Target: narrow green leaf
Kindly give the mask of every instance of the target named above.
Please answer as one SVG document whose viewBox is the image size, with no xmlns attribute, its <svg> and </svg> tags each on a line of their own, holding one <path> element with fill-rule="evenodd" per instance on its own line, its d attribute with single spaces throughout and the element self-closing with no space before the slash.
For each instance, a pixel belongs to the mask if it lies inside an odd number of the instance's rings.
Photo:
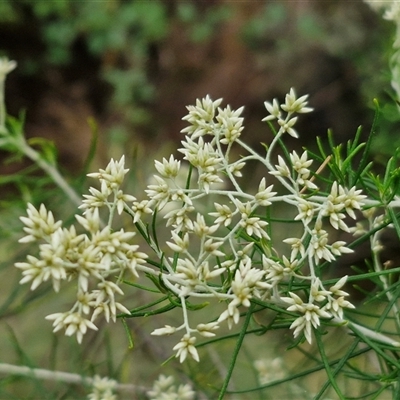
<svg viewBox="0 0 400 400">
<path fill-rule="evenodd" d="M 328 377 L 331 384 L 338 396 L 341 400 L 346 400 L 345 396 L 342 393 L 339 387 L 335 378 L 335 374 L 331 371 L 331 366 L 325 352 L 325 346 L 321 338 L 321 334 L 319 329 L 315 329 L 314 331 L 318 348 Z"/>
<path fill-rule="evenodd" d="M 125 318 L 121 318 L 121 321 L 123 325 L 125 332 L 127 336 L 128 342 L 128 347 L 130 350 L 134 349 L 134 342 L 132 334 L 127 323 Z"/>
</svg>

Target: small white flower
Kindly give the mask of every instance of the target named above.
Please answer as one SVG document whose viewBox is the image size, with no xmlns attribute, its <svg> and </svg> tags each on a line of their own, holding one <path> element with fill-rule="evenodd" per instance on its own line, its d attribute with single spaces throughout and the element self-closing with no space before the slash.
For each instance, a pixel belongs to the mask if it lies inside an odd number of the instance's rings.
<svg viewBox="0 0 400 400">
<path fill-rule="evenodd" d="M 340 319 L 341 320 L 343 320 L 343 309 L 346 308 L 354 309 L 355 307 L 353 304 L 346 300 L 345 300 L 343 296 L 339 296 L 341 297 L 330 299 L 329 303 L 325 306 L 325 309 L 330 312 L 333 316 Z"/>
<path fill-rule="evenodd" d="M 335 259 L 332 253 L 328 244 L 328 233 L 320 227 L 318 222 L 315 227 L 311 233 L 311 237 L 309 249 L 310 253 L 314 258 L 317 264 L 319 260 L 324 259 L 328 261 L 332 261 Z"/>
<path fill-rule="evenodd" d="M 200 137 L 207 134 L 213 134 L 214 125 L 213 122 L 215 116 L 215 112 L 217 108 L 221 103 L 223 99 L 218 99 L 213 101 L 208 94 L 206 97 L 201 100 L 197 98 L 195 106 L 187 106 L 189 113 L 188 115 L 182 118 L 190 123 L 190 126 L 185 128 L 180 132 L 189 134 L 194 138 Z"/>
<path fill-rule="evenodd" d="M 220 156 L 218 152 L 216 152 L 212 144 L 204 141 L 201 136 L 196 142 L 190 138 L 186 137 L 186 141 L 181 142 L 184 147 L 177 150 L 184 154 L 184 158 L 190 162 L 194 167 L 199 168 L 202 172 L 211 173 L 215 173 L 216 171 L 221 165 L 222 158 Z"/>
<path fill-rule="evenodd" d="M 214 239 L 210 238 L 204 242 L 203 249 L 206 253 L 209 253 L 215 256 L 219 257 L 223 257 L 225 254 L 225 253 L 217 249 L 224 243 L 222 241 L 216 242 L 218 241 L 214 241 Z"/>
<path fill-rule="evenodd" d="M 117 382 L 113 380 L 106 377 L 101 378 L 100 376 L 96 375 L 93 380 L 92 385 L 92 392 L 88 396 L 88 400 L 117 400 L 117 396 L 113 392 L 117 386 Z"/>
<path fill-rule="evenodd" d="M 43 203 L 41 205 L 38 211 L 32 204 L 28 203 L 28 207 L 27 211 L 28 217 L 20 217 L 20 220 L 26 225 L 23 229 L 28 235 L 24 237 L 19 240 L 20 243 L 24 243 L 36 241 L 42 239 L 48 238 L 53 233 L 61 226 L 62 222 L 60 221 L 55 222 L 52 212 L 47 210 Z"/>
<path fill-rule="evenodd" d="M 287 95 L 286 93 L 285 102 L 285 104 L 281 105 L 281 108 L 285 111 L 289 113 L 308 113 L 314 110 L 312 109 L 314 108 L 306 107 L 307 103 L 308 95 L 304 95 L 298 98 L 297 97 L 294 89 L 292 87 Z"/>
<path fill-rule="evenodd" d="M 105 206 L 108 202 L 107 200 L 112 191 L 111 190 L 107 190 L 104 192 L 98 190 L 90 186 L 89 191 L 92 195 L 83 195 L 84 199 L 79 207 L 79 208 L 83 209 L 87 209 L 101 207 Z"/>
<path fill-rule="evenodd" d="M 243 129 L 243 120 L 240 116 L 243 111 L 244 107 L 240 107 L 239 109 L 235 110 L 231 110 L 229 105 L 224 109 L 218 109 L 218 114 L 216 118 L 220 125 L 221 135 L 224 137 L 219 141 L 223 144 L 230 144 L 237 140 L 240 136 Z"/>
<path fill-rule="evenodd" d="M 352 187 L 351 189 L 343 189 L 345 196 L 344 203 L 345 209 L 349 216 L 353 218 L 354 219 L 356 219 L 356 214 L 355 216 L 354 210 L 360 210 L 363 205 L 365 204 L 363 200 L 367 197 L 366 195 L 362 195 L 362 190 L 356 190 L 356 187 Z"/>
<path fill-rule="evenodd" d="M 270 120 L 279 119 L 281 116 L 280 106 L 277 100 L 278 99 L 273 99 L 272 103 L 268 102 L 264 102 L 264 105 L 270 115 L 262 119 L 263 122 L 270 121 Z"/>
<path fill-rule="evenodd" d="M 114 202 L 113 202 L 117 207 L 117 211 L 120 216 L 128 202 L 132 202 L 136 200 L 137 199 L 133 196 L 126 194 L 121 190 L 119 190 L 114 192 Z"/>
<path fill-rule="evenodd" d="M 217 322 L 222 322 L 226 320 L 228 324 L 229 329 L 232 329 L 233 325 L 234 324 L 238 324 L 240 317 L 240 313 L 237 307 L 238 303 L 235 298 L 235 300 L 231 301 L 225 311 L 221 313 L 220 317 L 219 317 Z"/>
<path fill-rule="evenodd" d="M 327 201 L 324 205 L 322 212 L 322 215 L 327 216 L 329 216 L 329 220 L 332 227 L 338 230 L 340 229 L 346 232 L 350 231 L 348 226 L 347 226 L 343 220 L 347 216 L 343 213 L 338 212 L 338 210 L 343 209 L 343 205 L 335 204 L 328 200 Z"/>
<path fill-rule="evenodd" d="M 235 275 L 235 279 L 231 284 L 232 291 L 235 296 L 235 298 L 237 301 L 238 305 L 242 305 L 246 307 L 250 307 L 250 300 L 252 296 L 252 290 L 247 284 L 241 277 L 239 271 L 237 271 Z"/>
<path fill-rule="evenodd" d="M 262 220 L 258 217 L 252 217 L 252 206 L 250 202 L 245 203 L 245 204 L 237 200 L 236 205 L 238 209 L 241 214 L 241 218 L 240 225 L 246 232 L 250 236 L 254 235 L 260 238 L 264 238 L 268 240 L 269 236 L 264 228 L 268 225 L 268 222 Z"/>
<path fill-rule="evenodd" d="M 188 214 L 194 211 L 194 207 L 185 205 L 184 207 L 170 211 L 164 217 L 167 221 L 166 226 L 172 226 L 175 228 L 175 232 L 179 233 L 184 230 L 189 231 L 193 231 L 194 226 L 192 220 L 190 219 Z"/>
<path fill-rule="evenodd" d="M 341 290 L 342 288 L 345 284 L 347 280 L 348 276 L 346 275 L 336 282 L 337 283 L 329 288 L 331 289 L 329 289 L 332 294 L 336 296 L 346 296 L 350 295 L 348 293 Z"/>
<path fill-rule="evenodd" d="M 310 178 L 311 172 L 309 168 L 313 161 L 311 158 L 309 161 L 307 153 L 305 150 L 300 157 L 295 150 L 290 155 L 291 162 L 293 169 L 297 172 L 297 176 L 296 181 L 298 185 L 303 186 L 307 188 L 315 191 L 318 187 L 312 182 Z"/>
<path fill-rule="evenodd" d="M 166 377 L 166 376 L 161 374 L 155 382 L 154 381 L 153 387 L 151 391 L 147 392 L 148 396 L 150 396 L 151 400 L 160 400 L 160 396 L 170 391 L 174 383 L 174 378 L 171 376 Z"/>
<path fill-rule="evenodd" d="M 136 251 L 139 247 L 140 246 L 132 245 L 125 253 L 123 258 L 125 262 L 126 267 L 128 268 L 135 277 L 139 277 L 137 270 L 138 265 L 145 264 L 148 257 L 147 253 Z"/>
<path fill-rule="evenodd" d="M 210 185 L 218 184 L 219 183 L 223 183 L 223 181 L 217 174 L 208 172 L 200 173 L 198 181 L 200 188 L 204 189 L 205 193 L 207 193 L 208 194 L 210 189 Z"/>
<path fill-rule="evenodd" d="M 182 295 L 186 295 L 190 293 L 200 282 L 199 276 L 199 272 L 196 266 L 193 261 L 186 258 L 184 259 L 179 258 L 177 262 L 175 277 L 182 280 L 182 287 L 181 292 Z"/>
<path fill-rule="evenodd" d="M 290 155 L 291 162 L 294 169 L 297 173 L 301 175 L 305 175 L 310 173 L 309 167 L 310 167 L 313 161 L 312 159 L 308 159 L 307 151 L 304 151 L 300 158 L 296 151 L 293 151 Z"/>
<path fill-rule="evenodd" d="M 282 157 L 279 154 L 278 157 L 278 165 L 275 165 L 276 170 L 270 171 L 269 174 L 277 176 L 288 177 L 290 177 L 290 170 L 289 168 Z"/>
<path fill-rule="evenodd" d="M 49 315 L 45 317 L 48 320 L 54 320 L 53 325 L 54 327 L 53 332 L 56 332 L 61 329 L 65 328 L 65 335 L 68 336 L 76 335 L 78 343 L 82 342 L 83 335 L 86 333 L 88 328 L 95 330 L 99 329 L 89 320 L 83 317 L 80 313 L 74 312 L 66 312 L 64 313 L 57 313 Z"/>
<path fill-rule="evenodd" d="M 142 218 L 143 214 L 151 214 L 154 212 L 153 211 L 149 205 L 149 201 L 145 200 L 143 200 L 139 202 L 136 201 L 132 203 L 132 210 L 134 214 L 133 222 L 136 223 Z"/>
<path fill-rule="evenodd" d="M 319 278 L 315 278 L 312 282 L 310 290 L 310 301 L 322 302 L 326 300 L 327 296 L 328 296 L 332 293 L 330 291 L 324 290 L 321 282 Z"/>
<path fill-rule="evenodd" d="M 312 220 L 315 212 L 315 209 L 314 204 L 300 197 L 296 199 L 298 203 L 297 205 L 299 212 L 295 219 L 297 221 L 299 220 L 303 222 L 304 225 L 308 225 Z"/>
<path fill-rule="evenodd" d="M 157 205 L 159 210 L 163 209 L 164 207 L 170 199 L 170 189 L 168 185 L 165 180 L 161 178 L 156 175 L 154 175 L 155 184 L 150 184 L 145 192 L 146 192 L 151 201 Z"/>
<path fill-rule="evenodd" d="M 195 393 L 192 389 L 192 387 L 188 384 L 180 384 L 177 389 L 177 392 L 176 399 L 183 400 L 194 400 Z"/>
<path fill-rule="evenodd" d="M 226 268 L 223 267 L 219 268 L 215 267 L 214 269 L 210 271 L 209 265 L 208 261 L 205 261 L 199 266 L 198 271 L 199 280 L 205 282 L 210 280 L 226 272 Z"/>
<path fill-rule="evenodd" d="M 166 178 L 174 178 L 178 175 L 180 167 L 180 161 L 177 160 L 176 161 L 172 154 L 169 159 L 170 160 L 163 159 L 162 163 L 156 160 L 155 161 L 155 166 L 157 170 L 160 174 L 161 175 Z"/>
<path fill-rule="evenodd" d="M 262 259 L 262 263 L 263 267 L 266 272 L 265 280 L 273 282 L 271 284 L 276 284 L 283 280 L 291 277 L 295 271 L 298 265 L 298 260 L 288 260 L 284 255 L 282 259 L 282 264 L 266 257 L 263 255 Z"/>
<path fill-rule="evenodd" d="M 214 331 L 219 329 L 219 326 L 217 322 L 213 322 L 211 323 L 204 324 L 202 323 L 198 324 L 196 328 L 199 334 L 205 337 L 214 337 L 215 335 Z"/>
<path fill-rule="evenodd" d="M 299 296 L 298 297 L 295 293 L 289 292 L 290 298 L 282 298 L 284 302 L 291 304 L 287 309 L 289 311 L 293 311 L 301 313 L 303 315 L 299 317 L 291 324 L 290 329 L 295 329 L 294 333 L 294 337 L 296 337 L 303 332 L 307 341 L 311 344 L 312 342 L 312 327 L 317 328 L 320 324 L 320 318 L 330 318 L 333 316 L 315 304 L 309 303 L 304 303 Z"/>
<path fill-rule="evenodd" d="M 170 200 L 173 202 L 180 202 L 185 203 L 185 204 L 190 206 L 193 204 L 191 199 L 190 198 L 185 192 L 183 189 L 176 189 L 170 191 Z"/>
<path fill-rule="evenodd" d="M 301 239 L 299 238 L 288 238 L 283 240 L 283 242 L 291 245 L 292 249 L 290 260 L 292 261 L 296 259 L 296 258 L 299 253 L 302 258 L 305 254 L 305 248 Z"/>
<path fill-rule="evenodd" d="M 170 242 L 167 241 L 166 244 L 174 251 L 179 253 L 184 252 L 188 249 L 189 245 L 189 237 L 188 233 L 185 233 L 181 238 L 177 233 L 173 231 L 171 232 L 174 243 Z"/>
<path fill-rule="evenodd" d="M 269 200 L 278 193 L 271 190 L 273 189 L 273 185 L 271 185 L 266 188 L 266 181 L 263 177 L 259 185 L 257 194 L 255 195 L 255 199 L 256 203 L 262 206 L 268 206 L 272 204 Z"/>
<path fill-rule="evenodd" d="M 337 256 L 339 256 L 343 254 L 353 253 L 353 250 L 347 247 L 345 247 L 346 243 L 347 242 L 341 241 L 335 241 L 330 247 L 331 253 Z"/>
<path fill-rule="evenodd" d="M 177 359 L 178 357 L 181 364 L 187 357 L 189 354 L 195 361 L 199 362 L 199 356 L 197 351 L 194 345 L 196 341 L 196 337 L 191 337 L 190 334 L 186 333 L 178 344 L 174 346 L 173 350 L 177 350 L 176 357 Z"/>
<path fill-rule="evenodd" d="M 282 132 L 286 132 L 291 136 L 295 138 L 297 138 L 299 137 L 297 132 L 293 129 L 293 127 L 297 121 L 298 118 L 296 117 L 289 119 L 278 119 L 278 123 L 281 127 Z"/>
<path fill-rule="evenodd" d="M 209 213 L 210 216 L 217 217 L 213 224 L 217 224 L 216 225 L 224 224 L 224 226 L 228 226 L 231 222 L 232 220 L 233 214 L 231 210 L 227 205 L 223 205 L 216 203 L 214 203 L 215 208 L 217 212 L 213 212 Z"/>
<path fill-rule="evenodd" d="M 99 179 L 102 185 L 102 191 L 113 190 L 118 190 L 121 185 L 126 174 L 130 170 L 124 168 L 125 160 L 125 156 L 122 156 L 120 160 L 118 161 L 111 159 L 105 170 L 101 169 L 96 173 L 91 173 L 87 174 L 87 176 Z"/>
<path fill-rule="evenodd" d="M 162 328 L 155 329 L 152 333 L 151 331 L 151 335 L 160 336 L 166 335 L 170 335 L 176 332 L 177 330 L 178 329 L 169 325 L 166 325 Z"/>
<path fill-rule="evenodd" d="M 204 215 L 198 213 L 196 219 L 197 220 L 193 222 L 193 229 L 194 233 L 200 237 L 204 237 L 212 234 L 218 229 L 218 225 L 208 226 L 207 226 L 205 222 Z"/>
<path fill-rule="evenodd" d="M 247 164 L 244 162 L 236 162 L 233 164 L 229 165 L 229 170 L 234 176 L 238 177 L 242 177 L 243 175 L 241 171 L 245 166 Z"/>
<path fill-rule="evenodd" d="M 85 216 L 83 217 L 79 215 L 75 215 L 75 217 L 82 227 L 87 231 L 92 233 L 96 233 L 99 229 L 100 228 L 100 224 L 99 209 L 97 208 L 92 208 L 94 209 L 89 209 L 85 211 Z"/>
<path fill-rule="evenodd" d="M 168 376 L 160 375 L 158 379 L 154 382 L 152 390 L 147 392 L 148 397 L 149 395 L 149 400 L 194 400 L 195 393 L 189 384 L 180 384 L 177 388 L 174 383 L 174 379 L 172 376 Z"/>
<path fill-rule="evenodd" d="M 20 285 L 31 281 L 31 290 L 35 290 L 41 283 L 46 281 L 51 278 L 52 280 L 54 290 L 58 292 L 60 288 L 60 284 L 61 280 L 65 280 L 67 276 L 66 271 L 62 264 L 62 260 L 60 258 L 58 262 L 53 264 L 47 265 L 46 261 L 38 259 L 28 254 L 27 258 L 27 262 L 18 262 L 14 266 L 22 270 L 23 277 L 20 281 Z"/>
</svg>

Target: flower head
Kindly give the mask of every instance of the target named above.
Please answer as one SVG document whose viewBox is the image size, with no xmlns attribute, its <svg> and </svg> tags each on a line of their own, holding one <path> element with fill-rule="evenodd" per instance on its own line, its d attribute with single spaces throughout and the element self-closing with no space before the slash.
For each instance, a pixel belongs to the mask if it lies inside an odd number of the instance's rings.
<svg viewBox="0 0 400 400">
<path fill-rule="evenodd" d="M 289 292 L 290 297 L 286 297 L 281 299 L 291 305 L 286 309 L 289 311 L 293 311 L 303 314 L 299 317 L 291 324 L 290 329 L 295 329 L 294 333 L 294 337 L 296 337 L 303 332 L 307 341 L 311 344 L 312 342 L 312 327 L 317 328 L 320 324 L 320 318 L 332 318 L 331 314 L 322 309 L 317 305 L 312 303 L 304 303 L 301 298 L 294 293 Z"/>
<path fill-rule="evenodd" d="M 20 219 L 25 225 L 24 230 L 28 235 L 20 239 L 19 242 L 22 243 L 30 242 L 42 239 L 47 238 L 53 233 L 61 226 L 62 222 L 60 221 L 55 221 L 52 212 L 47 210 L 43 203 L 41 205 L 38 211 L 32 204 L 28 203 L 28 207 L 27 211 L 28 217 L 20 217 Z"/>
<path fill-rule="evenodd" d="M 150 400 L 194 400 L 195 393 L 189 384 L 181 384 L 177 387 L 174 382 L 174 378 L 172 376 L 168 376 L 160 375 L 158 379 L 153 384 L 152 390 L 148 391 L 147 394 Z"/>
<path fill-rule="evenodd" d="M 276 119 L 279 119 L 281 116 L 280 106 L 276 98 L 272 101 L 272 103 L 268 102 L 264 102 L 264 105 L 270 115 L 264 118 L 262 121 L 268 121 Z"/>
<path fill-rule="evenodd" d="M 306 107 L 307 103 L 308 95 L 304 95 L 298 98 L 297 97 L 294 89 L 292 87 L 287 95 L 286 94 L 285 100 L 285 104 L 281 105 L 281 108 L 285 111 L 289 113 L 308 113 L 314 110 L 312 109 L 314 108 Z"/>
<path fill-rule="evenodd" d="M 187 333 L 186 333 L 178 344 L 174 346 L 173 350 L 177 351 L 176 355 L 177 359 L 178 357 L 181 364 L 187 357 L 189 354 L 195 361 L 199 362 L 199 356 L 197 351 L 194 345 L 196 341 L 196 337 L 192 337 Z"/>
<path fill-rule="evenodd" d="M 117 396 L 113 392 L 117 385 L 117 382 L 113 380 L 106 377 L 101 378 L 101 377 L 97 375 L 93 378 L 92 387 L 92 393 L 88 395 L 88 400 L 117 400 Z"/>
<path fill-rule="evenodd" d="M 127 172 L 130 170 L 125 168 L 125 156 L 122 156 L 119 161 L 111 160 L 105 169 L 100 169 L 99 172 L 93 173 L 89 173 L 87 176 L 99 179 L 102 185 L 102 192 L 107 192 L 107 190 L 117 190 L 121 185 Z"/>
<path fill-rule="evenodd" d="M 65 328 L 65 335 L 68 336 L 76 335 L 78 343 L 82 342 L 83 335 L 86 333 L 88 328 L 95 330 L 99 329 L 89 320 L 83 317 L 80 313 L 76 312 L 67 312 L 65 313 L 57 313 L 49 315 L 45 318 L 48 320 L 53 320 L 53 331 L 56 332 L 61 329 Z"/>
</svg>

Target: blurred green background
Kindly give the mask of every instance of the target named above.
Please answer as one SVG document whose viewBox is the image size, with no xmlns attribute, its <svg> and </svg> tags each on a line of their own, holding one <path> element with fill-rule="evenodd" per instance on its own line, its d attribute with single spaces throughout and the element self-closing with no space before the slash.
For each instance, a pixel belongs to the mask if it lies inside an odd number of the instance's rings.
<svg viewBox="0 0 400 400">
<path fill-rule="evenodd" d="M 275 97 L 282 98 L 293 85 L 299 94 L 310 93 L 310 104 L 317 110 L 303 121 L 306 129 L 301 138 L 303 145 L 313 141 L 316 135 L 324 137 L 328 128 L 332 128 L 340 141 L 353 136 L 359 124 L 370 127 L 372 98 L 376 97 L 385 102 L 390 98 L 384 91 L 389 89 L 388 58 L 393 27 L 361 1 L 251 1 L 235 2 L 214 0 L 194 1 L 145 1 L 1 0 L 0 5 L 0 52 L 19 62 L 19 68 L 10 75 L 7 84 L 8 110 L 15 115 L 22 109 L 27 109 L 27 135 L 51 138 L 56 143 L 63 163 L 77 173 L 88 150 L 91 135 L 86 118 L 93 117 L 100 126 L 102 149 L 105 158 L 129 150 L 140 142 L 149 150 L 156 151 L 166 142 L 179 140 L 185 106 L 208 94 L 213 98 L 221 97 L 234 107 L 246 105 L 247 137 L 255 143 L 265 139 L 265 126 L 259 121 L 266 114 L 262 103 Z"/>
</svg>

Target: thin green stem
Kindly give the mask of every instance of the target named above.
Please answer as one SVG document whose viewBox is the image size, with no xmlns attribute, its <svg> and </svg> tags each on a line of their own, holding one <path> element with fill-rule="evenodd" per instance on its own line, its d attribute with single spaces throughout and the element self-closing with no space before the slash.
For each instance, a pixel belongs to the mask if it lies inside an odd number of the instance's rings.
<svg viewBox="0 0 400 400">
<path fill-rule="evenodd" d="M 254 305 L 252 302 L 247 312 L 245 320 L 238 338 L 236 344 L 229 367 L 229 368 L 219 395 L 218 400 L 222 400 L 227 390 L 236 362 L 237 358 L 245 337 L 247 332 L 247 329 L 249 325 Z"/>
<path fill-rule="evenodd" d="M 128 325 L 125 318 L 121 318 L 121 321 L 123 325 L 125 331 L 128 339 L 128 347 L 130 350 L 134 348 L 134 343 L 133 338 Z"/>
<path fill-rule="evenodd" d="M 25 376 L 43 380 L 56 381 L 75 384 L 93 385 L 94 379 L 90 377 L 86 377 L 76 374 L 58 371 L 54 371 L 43 369 L 26 367 L 3 363 L 0 363 L 0 373 L 4 373 L 8 375 Z M 133 392 L 146 392 L 148 388 L 131 384 L 121 384 L 117 383 L 115 390 Z"/>
<path fill-rule="evenodd" d="M 346 355 L 342 357 L 335 367 L 334 371 L 332 373 L 333 376 L 336 376 L 341 370 L 354 353 L 356 349 L 359 344 L 359 339 L 356 339 L 348 350 Z M 329 381 L 327 381 L 316 396 L 315 396 L 314 400 L 319 400 L 325 391 L 329 386 Z M 328 365 L 333 366 L 332 362 Z"/>
<path fill-rule="evenodd" d="M 324 344 L 321 338 L 321 334 L 319 330 L 315 328 L 315 335 L 317 343 L 317 344 L 327 375 L 332 386 L 341 400 L 346 400 L 345 396 L 342 393 L 339 387 L 335 378 L 335 374 L 332 372 L 330 364 L 327 356 L 325 352 Z"/>
<path fill-rule="evenodd" d="M 5 129 L 5 125 L 6 113 L 5 104 L 4 93 L 5 79 L 0 78 L 0 132 L 4 131 Z"/>
<path fill-rule="evenodd" d="M 69 198 L 75 205 L 79 206 L 82 202 L 82 200 L 66 181 L 60 173 L 55 167 L 44 160 L 37 151 L 36 151 L 24 142 L 22 146 L 22 142 L 19 146 L 20 151 L 26 156 L 34 162 L 45 172 L 51 177 L 54 182 Z"/>
<path fill-rule="evenodd" d="M 325 368 L 323 364 L 318 365 L 304 370 L 298 373 L 293 373 L 288 376 L 281 379 L 275 380 L 264 385 L 260 385 L 256 387 L 242 390 L 232 391 L 226 393 L 235 394 L 250 393 L 274 387 L 282 384 L 286 384 L 290 381 L 292 381 L 308 376 Z M 351 355 L 349 359 L 355 358 L 370 351 L 370 348 L 362 348 L 364 349 L 358 350 Z M 341 361 L 341 357 L 330 362 L 329 365 L 333 366 Z"/>
</svg>

